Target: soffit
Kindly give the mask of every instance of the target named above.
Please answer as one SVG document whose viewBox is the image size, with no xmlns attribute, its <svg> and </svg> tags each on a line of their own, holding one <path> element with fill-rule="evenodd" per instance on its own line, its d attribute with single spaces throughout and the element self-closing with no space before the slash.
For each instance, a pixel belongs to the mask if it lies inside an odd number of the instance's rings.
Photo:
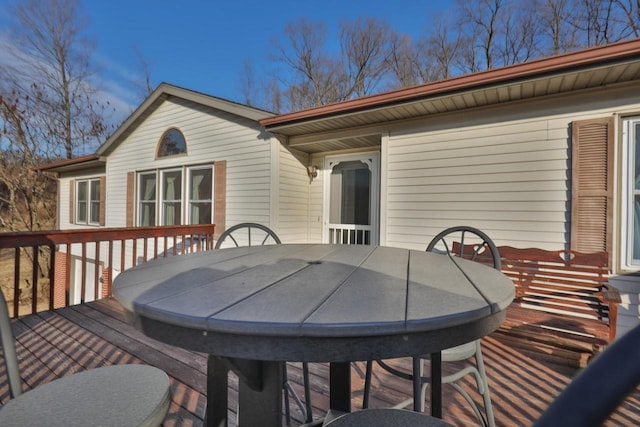
<svg viewBox="0 0 640 427">
<path fill-rule="evenodd" d="M 335 114 L 327 116 L 302 120 L 298 122 L 266 126 L 269 132 L 291 138 L 306 135 L 326 133 L 387 123 L 499 104 L 578 91 L 586 89 L 616 84 L 640 79 L 640 61 L 629 61 L 621 63 L 554 75 L 550 75 L 498 84 L 492 84 L 471 89 L 456 90 L 443 94 L 438 94 L 411 101 L 401 101 L 381 106 Z"/>
</svg>

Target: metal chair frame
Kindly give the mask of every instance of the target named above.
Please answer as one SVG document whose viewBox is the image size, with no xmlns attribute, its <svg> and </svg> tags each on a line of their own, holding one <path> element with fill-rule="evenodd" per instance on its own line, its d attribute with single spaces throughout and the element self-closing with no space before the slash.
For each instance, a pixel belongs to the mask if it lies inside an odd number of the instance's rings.
<svg viewBox="0 0 640 427">
<path fill-rule="evenodd" d="M 240 223 L 225 230 L 220 236 L 215 245 L 215 249 L 220 249 L 222 245 L 225 241 L 230 239 L 235 245 L 237 247 L 241 247 L 233 233 L 246 229 L 248 234 L 248 246 L 252 246 L 252 229 L 258 229 L 265 233 L 265 236 L 259 245 L 263 245 L 267 243 L 268 239 L 272 238 L 275 244 L 281 244 L 281 241 L 275 233 L 269 228 L 261 224 L 255 223 Z"/>
<path fill-rule="evenodd" d="M 480 341 L 477 340 L 442 351 L 442 363 L 466 360 L 475 355 L 476 366 L 469 365 L 451 374 L 442 377 L 442 384 L 451 384 L 471 406 L 474 412 L 483 426 L 495 427 L 495 422 L 481 348 Z M 438 244 L 444 245 L 443 255 L 460 257 L 474 261 L 479 261 L 479 257 L 484 259 L 489 255 L 493 262 L 493 268 L 501 270 L 501 260 L 499 252 L 494 242 L 483 232 L 475 228 L 467 226 L 455 226 L 442 231 L 431 240 L 426 249 L 429 252 L 436 252 Z M 419 401 L 416 396 L 397 405 L 393 408 L 404 408 L 413 402 L 415 411 L 423 412 L 426 393 L 430 381 L 429 377 L 423 375 L 424 371 L 423 360 L 429 359 L 429 354 L 421 357 L 413 359 L 413 370 L 411 374 L 397 370 L 381 360 L 375 360 L 377 364 L 390 373 L 397 376 L 414 382 L 414 390 L 420 390 Z M 483 397 L 485 412 L 485 417 L 469 394 L 455 382 L 469 374 L 474 375 L 478 390 Z M 363 403 L 363 408 L 368 408 L 372 369 L 372 361 L 368 361 L 366 368 Z M 459 235 L 460 239 L 455 245 L 448 242 L 446 238 L 453 234 Z M 464 243 L 467 234 L 475 236 L 474 242 L 481 241 L 470 245 Z"/>
</svg>

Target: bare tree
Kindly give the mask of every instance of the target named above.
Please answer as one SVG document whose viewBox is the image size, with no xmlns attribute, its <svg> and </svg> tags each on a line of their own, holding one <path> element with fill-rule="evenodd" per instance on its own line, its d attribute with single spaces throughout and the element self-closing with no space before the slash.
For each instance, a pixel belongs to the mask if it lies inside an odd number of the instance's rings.
<svg viewBox="0 0 640 427">
<path fill-rule="evenodd" d="M 461 12 L 460 18 L 462 27 L 468 41 L 472 42 L 464 56 L 467 62 L 466 67 L 471 73 L 480 69 L 490 69 L 497 65 L 495 63 L 496 51 L 496 37 L 499 29 L 500 17 L 503 11 L 504 0 L 478 0 L 474 1 L 462 0 L 458 0 L 457 4 Z M 478 52 L 471 52 L 470 49 Z"/>
<path fill-rule="evenodd" d="M 288 99 L 291 109 L 306 108 L 342 100 L 341 86 L 345 80 L 344 73 L 338 61 L 324 52 L 324 44 L 327 31 L 323 24 L 315 23 L 303 18 L 299 22 L 288 24 L 284 30 L 288 45 L 276 45 L 277 52 L 274 58 L 288 68 L 290 77 L 282 82 L 285 87 L 284 94 Z"/>
<path fill-rule="evenodd" d="M 621 13 L 621 23 L 626 30 L 624 34 L 629 34 L 633 37 L 640 37 L 640 0 L 614 0 Z"/>
<path fill-rule="evenodd" d="M 363 96 L 373 93 L 379 86 L 380 82 L 388 71 L 389 46 L 391 38 L 391 32 L 388 24 L 372 18 L 361 18 L 351 22 L 344 22 L 341 26 L 341 38 L 342 58 L 345 71 L 346 83 L 343 98 L 347 99 L 354 96 Z"/>
<path fill-rule="evenodd" d="M 391 74 L 391 80 L 388 85 L 388 88 L 393 89 L 417 85 L 424 82 L 423 76 L 423 72 L 425 65 L 423 60 L 425 56 L 421 50 L 421 46 L 413 41 L 410 36 L 396 32 L 392 32 L 390 36 L 389 51 L 385 64 Z"/>
<path fill-rule="evenodd" d="M 538 23 L 537 32 L 541 40 L 541 44 L 542 54 L 551 54 L 555 55 L 573 50 L 580 46 L 577 23 L 577 13 L 574 6 L 575 0 L 534 0 L 526 10 L 526 12 L 534 16 Z"/>
<path fill-rule="evenodd" d="M 79 0 L 25 0 L 16 4 L 13 10 L 14 22 L 10 38 L 5 48 L 12 58 L 11 64 L 4 64 L 4 74 L 0 77 L 11 87 L 22 93 L 31 97 L 34 119 L 38 114 L 40 125 L 47 126 L 45 137 L 54 144 L 54 155 L 70 158 L 75 154 L 93 150 L 107 130 L 103 119 L 106 107 L 96 99 L 97 90 L 91 82 L 92 74 L 90 64 L 92 46 L 89 40 L 83 36 L 88 21 L 80 13 Z"/>
<path fill-rule="evenodd" d="M 2 135 L 2 150 L 0 150 L 0 230 L 7 231 L 50 229 L 54 226 L 56 209 L 55 182 L 46 176 L 36 173 L 34 168 L 43 161 L 42 153 L 47 151 L 47 146 L 40 146 L 40 141 L 46 141 L 40 134 L 42 130 L 34 119 L 29 96 L 14 91 L 8 95 L 0 97 L 0 120 L 3 124 Z"/>
<path fill-rule="evenodd" d="M 435 17 L 432 27 L 433 31 L 422 44 L 426 53 L 430 59 L 423 61 L 432 64 L 431 72 L 427 75 L 423 75 L 425 81 L 445 79 L 452 77 L 455 73 L 454 67 L 462 49 L 462 34 L 452 30 L 453 26 L 447 17 L 439 15 Z"/>
<path fill-rule="evenodd" d="M 51 189 L 52 181 L 47 177 L 34 171 L 35 166 L 58 158 L 67 158 L 93 150 L 110 129 L 105 123 L 107 105 L 96 98 L 97 89 L 92 85 L 90 63 L 91 43 L 82 35 L 87 23 L 80 14 L 78 0 L 23 0 L 15 5 L 13 12 L 14 23 L 11 34 L 4 47 L 11 59 L 0 66 L 0 121 L 3 127 L 0 136 L 0 227 L 4 231 L 50 229 L 55 225 L 55 191 Z"/>
</svg>

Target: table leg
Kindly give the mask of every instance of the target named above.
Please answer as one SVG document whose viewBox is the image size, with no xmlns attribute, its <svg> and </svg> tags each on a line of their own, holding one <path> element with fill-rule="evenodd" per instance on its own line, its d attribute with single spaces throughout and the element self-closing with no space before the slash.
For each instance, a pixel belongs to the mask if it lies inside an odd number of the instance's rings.
<svg viewBox="0 0 640 427">
<path fill-rule="evenodd" d="M 442 365 L 441 352 L 431 353 L 431 416 L 438 418 L 442 418 Z"/>
<path fill-rule="evenodd" d="M 228 422 L 227 416 L 228 412 L 228 367 L 224 361 L 217 357 L 209 355 L 208 359 L 207 394 L 207 406 L 204 424 L 207 427 L 228 427 Z"/>
<path fill-rule="evenodd" d="M 351 408 L 351 367 L 349 362 L 344 362 L 340 363 L 330 363 L 330 409 L 343 412 L 350 412 Z"/>
<path fill-rule="evenodd" d="M 258 426 L 271 427 L 281 427 L 283 419 L 282 412 L 283 399 L 282 395 L 283 379 L 283 362 L 258 362 L 260 367 L 260 373 L 252 371 L 251 375 L 261 375 L 262 381 L 262 387 L 258 388 L 249 382 L 243 379 L 243 375 L 239 375 L 240 379 L 239 384 L 239 393 L 238 418 L 237 423 L 238 427 Z"/>
</svg>

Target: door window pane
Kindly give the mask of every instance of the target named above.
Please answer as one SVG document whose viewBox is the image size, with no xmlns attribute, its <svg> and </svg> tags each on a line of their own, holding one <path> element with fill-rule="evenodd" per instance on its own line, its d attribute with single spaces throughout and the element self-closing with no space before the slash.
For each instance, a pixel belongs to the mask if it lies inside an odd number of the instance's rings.
<svg viewBox="0 0 640 427">
<path fill-rule="evenodd" d="M 371 172 L 365 163 L 358 161 L 340 162 L 333 168 L 330 181 L 330 222 L 336 224 L 347 224 L 370 225 Z"/>
</svg>

